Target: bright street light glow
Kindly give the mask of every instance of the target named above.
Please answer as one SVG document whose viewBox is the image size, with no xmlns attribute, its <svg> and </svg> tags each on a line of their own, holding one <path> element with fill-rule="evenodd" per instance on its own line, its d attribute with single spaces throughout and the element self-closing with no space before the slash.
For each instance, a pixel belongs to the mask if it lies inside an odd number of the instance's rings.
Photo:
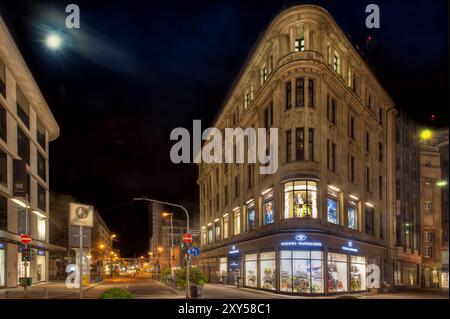
<svg viewBox="0 0 450 319">
<path fill-rule="evenodd" d="M 447 185 L 447 181 L 445 180 L 441 180 L 439 181 L 435 184 L 439 187 L 445 187 Z"/>
<path fill-rule="evenodd" d="M 62 41 L 61 37 L 58 35 L 53 33 L 48 36 L 46 40 L 46 45 L 51 49 L 59 49 L 61 45 Z"/>
<path fill-rule="evenodd" d="M 420 133 L 420 139 L 424 141 L 426 141 L 430 139 L 431 139 L 432 135 L 432 131 L 429 129 L 423 129 Z"/>
</svg>

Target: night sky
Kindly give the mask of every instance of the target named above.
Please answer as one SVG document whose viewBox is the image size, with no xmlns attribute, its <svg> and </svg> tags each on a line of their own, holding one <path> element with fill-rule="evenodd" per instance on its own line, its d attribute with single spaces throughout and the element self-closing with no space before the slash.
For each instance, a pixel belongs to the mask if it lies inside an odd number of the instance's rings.
<svg viewBox="0 0 450 319">
<path fill-rule="evenodd" d="M 169 152 L 173 143 L 169 138 L 171 129 L 182 126 L 191 130 L 193 119 L 202 119 L 203 129 L 209 126 L 259 35 L 279 11 L 294 4 L 307 3 L 319 4 L 328 9 L 341 27 L 362 49 L 380 81 L 399 107 L 409 110 L 414 117 L 425 125 L 448 126 L 448 38 L 447 1 L 260 1 L 158 1 L 75 1 L 81 8 L 81 30 L 67 30 L 64 25 L 66 5 L 74 1 L 44 1 L 0 0 L 0 11 L 61 128 L 61 136 L 50 145 L 50 186 L 53 192 L 72 194 L 79 200 L 96 206 L 112 230 L 118 233 L 122 253 L 129 256 L 146 252 L 147 244 L 142 206 L 125 205 L 132 197 L 141 195 L 189 204 L 193 211 L 198 211 L 197 167 L 193 164 L 174 165 L 170 162 Z M 365 27 L 365 6 L 371 3 L 379 4 L 381 11 L 381 29 L 371 31 Z M 65 42 L 61 51 L 51 52 L 45 47 L 44 40 L 50 30 L 65 34 Z M 365 44 L 369 35 L 375 39 L 370 49 Z M 431 123 L 430 114 L 435 114 L 438 118 Z"/>
</svg>

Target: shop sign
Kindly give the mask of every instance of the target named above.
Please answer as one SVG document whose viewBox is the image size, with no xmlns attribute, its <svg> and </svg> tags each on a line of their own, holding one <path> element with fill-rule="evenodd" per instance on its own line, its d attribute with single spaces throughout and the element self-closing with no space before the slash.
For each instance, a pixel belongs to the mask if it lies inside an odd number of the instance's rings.
<svg viewBox="0 0 450 319">
<path fill-rule="evenodd" d="M 298 234 L 294 237 L 295 241 L 289 241 L 281 242 L 280 245 L 286 247 L 322 247 L 322 242 L 316 241 L 312 241 L 308 240 L 308 237 L 304 234 Z"/>
<path fill-rule="evenodd" d="M 347 246 L 343 246 L 342 249 L 343 250 L 353 252 L 358 252 L 358 249 L 354 248 L 353 245 L 352 241 L 349 241 L 347 244 Z"/>
<path fill-rule="evenodd" d="M 231 250 L 229 252 L 230 255 L 234 254 L 238 254 L 239 252 L 239 250 L 233 245 Z"/>
<path fill-rule="evenodd" d="M 45 256 L 45 251 L 41 250 L 38 250 L 37 253 L 38 254 L 36 255 Z"/>
<path fill-rule="evenodd" d="M 0 249 L 4 249 L 4 244 L 2 243 L 0 243 Z"/>
</svg>

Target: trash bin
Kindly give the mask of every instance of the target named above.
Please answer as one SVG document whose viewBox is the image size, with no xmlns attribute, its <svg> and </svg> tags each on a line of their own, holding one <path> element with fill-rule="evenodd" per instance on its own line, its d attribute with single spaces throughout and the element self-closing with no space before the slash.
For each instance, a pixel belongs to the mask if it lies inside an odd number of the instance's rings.
<svg viewBox="0 0 450 319">
<path fill-rule="evenodd" d="M 194 299 L 201 298 L 202 290 L 202 286 L 196 284 L 192 284 L 190 287 L 190 298 Z"/>
</svg>

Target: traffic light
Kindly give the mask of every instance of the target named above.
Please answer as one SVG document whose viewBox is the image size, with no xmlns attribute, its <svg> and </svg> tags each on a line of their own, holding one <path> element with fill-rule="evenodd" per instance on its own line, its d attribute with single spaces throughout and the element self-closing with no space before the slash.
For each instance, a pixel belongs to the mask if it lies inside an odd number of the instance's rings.
<svg viewBox="0 0 450 319">
<path fill-rule="evenodd" d="M 23 248 L 22 251 L 22 262 L 30 262 L 32 259 L 32 250 L 27 248 Z"/>
</svg>

